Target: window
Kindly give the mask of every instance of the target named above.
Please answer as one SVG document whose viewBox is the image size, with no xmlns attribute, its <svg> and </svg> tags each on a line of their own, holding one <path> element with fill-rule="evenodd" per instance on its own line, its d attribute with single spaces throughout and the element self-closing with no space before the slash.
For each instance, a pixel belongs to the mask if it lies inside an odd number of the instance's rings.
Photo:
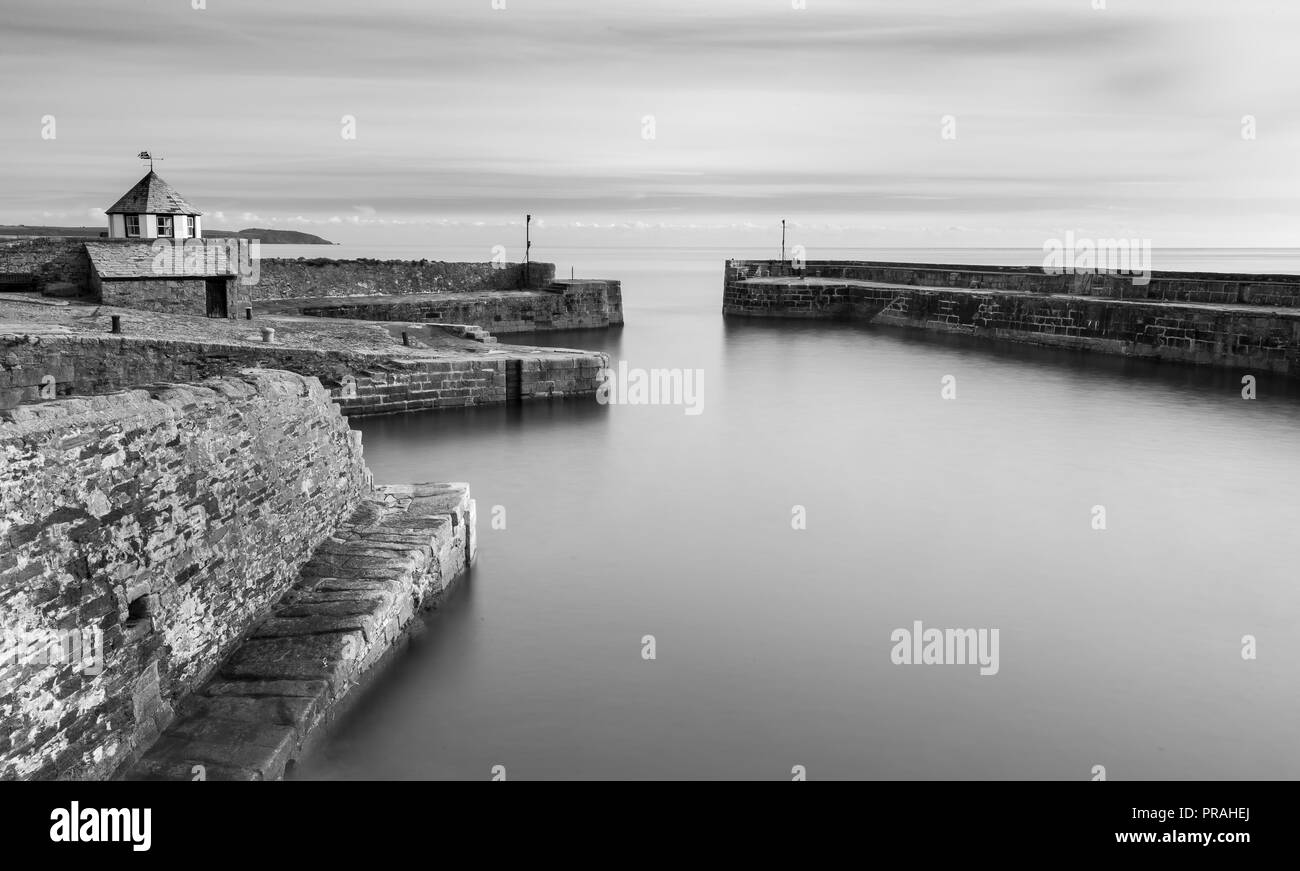
<svg viewBox="0 0 1300 871">
<path fill-rule="evenodd" d="M 157 218 L 157 237 L 173 237 L 173 217 L 160 215 Z"/>
<path fill-rule="evenodd" d="M 125 215 L 125 235 L 128 237 L 137 237 L 141 235 L 140 221 L 141 215 Z"/>
<path fill-rule="evenodd" d="M 196 220 L 194 216 L 186 216 L 186 236 L 193 239 L 196 235 Z"/>
</svg>

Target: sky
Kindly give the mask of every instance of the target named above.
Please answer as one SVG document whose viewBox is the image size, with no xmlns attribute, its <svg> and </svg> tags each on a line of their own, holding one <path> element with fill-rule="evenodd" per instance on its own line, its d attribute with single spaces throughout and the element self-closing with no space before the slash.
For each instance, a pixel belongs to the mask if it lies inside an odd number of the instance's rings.
<svg viewBox="0 0 1300 871">
<path fill-rule="evenodd" d="M 571 244 L 769 245 L 787 218 L 793 242 L 816 246 L 1037 247 L 1070 231 L 1083 238 L 1143 238 L 1157 247 L 1292 246 L 1300 239 L 1296 146 L 1300 143 L 1300 55 L 1293 48 L 1300 8 L 1294 0 L 853 0 L 312 0 L 0 0 L 0 223 L 103 225 L 103 211 L 143 175 L 142 148 L 164 158 L 155 169 L 220 228 L 271 227 L 307 230 L 344 243 L 495 244 L 515 240 L 523 213 L 534 214 L 535 240 Z"/>
</svg>

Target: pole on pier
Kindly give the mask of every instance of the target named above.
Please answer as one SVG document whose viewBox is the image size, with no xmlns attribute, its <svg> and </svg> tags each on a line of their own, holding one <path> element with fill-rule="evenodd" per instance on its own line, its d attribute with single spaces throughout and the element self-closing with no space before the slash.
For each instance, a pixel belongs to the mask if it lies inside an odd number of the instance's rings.
<svg viewBox="0 0 1300 871">
<path fill-rule="evenodd" d="M 782 227 L 781 256 L 781 262 L 785 263 L 785 253 L 786 231 L 786 220 L 782 219 L 781 223 Z"/>
<path fill-rule="evenodd" d="M 121 334 L 121 315 L 111 315 L 111 332 L 115 334 Z"/>
<path fill-rule="evenodd" d="M 523 281 L 523 287 L 529 286 L 530 268 L 530 252 L 531 246 L 530 235 L 531 213 L 526 216 L 526 238 L 525 257 Z"/>
</svg>

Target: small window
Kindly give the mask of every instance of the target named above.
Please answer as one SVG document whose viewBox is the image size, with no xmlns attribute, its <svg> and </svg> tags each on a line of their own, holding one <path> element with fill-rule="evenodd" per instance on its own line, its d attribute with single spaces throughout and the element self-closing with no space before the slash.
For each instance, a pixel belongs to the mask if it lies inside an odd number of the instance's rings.
<svg viewBox="0 0 1300 871">
<path fill-rule="evenodd" d="M 157 218 L 157 237 L 173 237 L 173 217 L 160 215 Z"/>
<path fill-rule="evenodd" d="M 125 234 L 129 237 L 138 237 L 141 235 L 140 222 L 140 215 L 125 215 Z"/>
<path fill-rule="evenodd" d="M 196 220 L 194 216 L 186 216 L 186 236 L 193 239 L 196 235 Z"/>
</svg>

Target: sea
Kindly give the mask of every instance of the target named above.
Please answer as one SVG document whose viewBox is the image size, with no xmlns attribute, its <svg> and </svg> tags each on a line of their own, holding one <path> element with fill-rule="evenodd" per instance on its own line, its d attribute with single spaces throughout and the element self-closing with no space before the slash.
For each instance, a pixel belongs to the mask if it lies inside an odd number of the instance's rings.
<svg viewBox="0 0 1300 871">
<path fill-rule="evenodd" d="M 1066 780 L 1299 778 L 1300 583 L 1295 550 L 1300 521 L 1300 390 L 1277 376 L 1125 359 L 846 324 L 723 318 L 720 307 L 725 260 L 776 256 L 766 249 L 590 247 L 533 251 L 564 276 L 622 280 L 624 328 L 505 336 L 502 341 L 605 351 L 634 371 L 682 370 L 698 377 L 696 404 L 601 404 L 585 398 L 356 420 L 377 482 L 467 481 L 477 502 L 479 552 L 475 568 L 294 776 L 299 779 L 1057 779 Z M 1300 273 L 1300 249 L 1193 249 L 1161 252 L 1160 269 Z M 1041 264 L 1041 250 L 915 249 L 818 251 L 816 257 L 1007 265 Z M 264 246 L 263 256 L 487 259 L 484 251 L 394 246 Z M 1243 399 L 1243 375 L 1256 375 L 1255 399 Z M 922 641 L 957 639 L 931 657 Z"/>
</svg>

